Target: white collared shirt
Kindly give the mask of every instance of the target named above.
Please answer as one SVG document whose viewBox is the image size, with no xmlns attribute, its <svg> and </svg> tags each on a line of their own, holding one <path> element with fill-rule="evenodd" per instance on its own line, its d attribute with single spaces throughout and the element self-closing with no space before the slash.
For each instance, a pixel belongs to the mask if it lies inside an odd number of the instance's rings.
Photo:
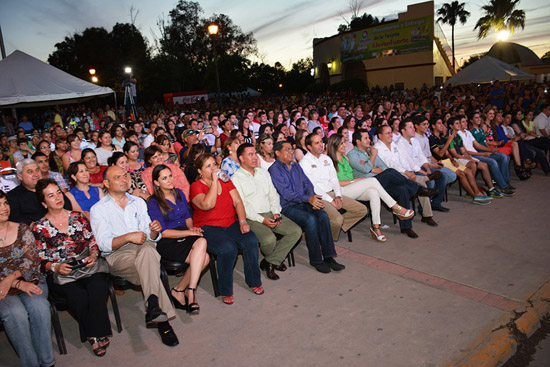
<svg viewBox="0 0 550 367">
<path fill-rule="evenodd" d="M 403 174 L 407 170 L 401 164 L 399 156 L 399 149 L 394 141 L 392 143 L 389 149 L 383 142 L 379 140 L 374 146 L 378 151 L 378 155 L 387 166 L 394 169 Z"/>
<path fill-rule="evenodd" d="M 399 149 L 399 156 L 401 164 L 410 171 L 414 172 L 418 172 L 422 169 L 422 165 L 429 162 L 424 155 L 419 144 L 414 137 L 410 139 L 410 142 L 402 137 L 397 141 L 397 145 Z"/>
<path fill-rule="evenodd" d="M 458 131 L 459 136 L 462 138 L 463 144 L 467 152 L 476 152 L 478 151 L 474 148 L 474 143 L 475 139 L 473 135 L 470 131 L 466 129 L 465 131 L 462 130 Z"/>
<path fill-rule="evenodd" d="M 126 193 L 129 200 L 124 209 L 119 206 L 112 197 L 108 194 L 97 202 L 90 210 L 90 223 L 99 248 L 103 254 L 107 255 L 113 252 L 112 245 L 113 239 L 132 232 L 144 232 L 147 236 L 147 240 L 155 242 L 162 238 L 160 232 L 155 240 L 151 239 L 149 225 L 151 222 L 145 201 Z"/>
<path fill-rule="evenodd" d="M 322 154 L 317 158 L 309 152 L 300 160 L 299 164 L 308 178 L 313 184 L 315 193 L 322 196 L 322 199 L 328 202 L 332 202 L 332 197 L 327 193 L 333 191 L 336 197 L 342 197 L 341 189 L 335 168 L 331 159 L 328 155 Z"/>
<path fill-rule="evenodd" d="M 254 168 L 254 175 L 241 167 L 235 173 L 231 178 L 232 181 L 243 201 L 247 219 L 259 222 L 263 222 L 264 217 L 258 213 L 264 213 L 271 212 L 274 214 L 280 214 L 281 210 L 280 202 L 280 198 L 272 182 L 269 172 L 261 168 Z"/>
</svg>

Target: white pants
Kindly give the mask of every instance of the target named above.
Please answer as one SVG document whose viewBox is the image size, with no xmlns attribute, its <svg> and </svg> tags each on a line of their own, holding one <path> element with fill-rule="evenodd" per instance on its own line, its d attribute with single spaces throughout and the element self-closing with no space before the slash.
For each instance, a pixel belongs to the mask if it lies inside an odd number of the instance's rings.
<svg viewBox="0 0 550 367">
<path fill-rule="evenodd" d="M 371 178 L 362 179 L 348 185 L 341 187 L 342 193 L 343 195 L 355 200 L 366 201 L 370 202 L 371 215 L 373 224 L 377 225 L 381 224 L 380 213 L 381 206 L 380 201 L 381 199 L 390 208 L 394 206 L 396 202 L 384 189 L 376 178 L 370 177 Z"/>
</svg>

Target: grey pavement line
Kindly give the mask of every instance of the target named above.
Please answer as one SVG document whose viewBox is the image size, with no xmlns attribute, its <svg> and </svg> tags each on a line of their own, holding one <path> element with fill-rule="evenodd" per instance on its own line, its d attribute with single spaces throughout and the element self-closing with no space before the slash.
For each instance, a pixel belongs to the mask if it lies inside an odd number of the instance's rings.
<svg viewBox="0 0 550 367">
<path fill-rule="evenodd" d="M 514 299 L 485 290 L 474 287 L 435 275 L 431 274 L 385 260 L 378 257 L 363 254 L 359 252 L 342 247 L 336 245 L 339 256 L 348 259 L 356 260 L 369 267 L 383 272 L 397 275 L 406 279 L 414 280 L 420 283 L 442 291 L 460 296 L 477 302 L 504 310 L 511 311 L 520 305 L 521 301 Z"/>
</svg>

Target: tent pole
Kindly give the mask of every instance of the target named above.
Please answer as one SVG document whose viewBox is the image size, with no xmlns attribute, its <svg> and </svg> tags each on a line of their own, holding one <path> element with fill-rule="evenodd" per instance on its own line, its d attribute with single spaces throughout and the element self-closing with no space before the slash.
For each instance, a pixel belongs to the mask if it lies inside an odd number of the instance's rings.
<svg viewBox="0 0 550 367">
<path fill-rule="evenodd" d="M 113 91 L 114 95 L 115 103 L 115 124 L 118 124 L 118 111 L 117 100 L 116 91 Z"/>
<path fill-rule="evenodd" d="M 0 52 L 1 50 L 2 59 L 5 59 L 6 57 L 6 55 L 5 50 L 3 37 L 1 27 L 0 25 Z"/>
</svg>

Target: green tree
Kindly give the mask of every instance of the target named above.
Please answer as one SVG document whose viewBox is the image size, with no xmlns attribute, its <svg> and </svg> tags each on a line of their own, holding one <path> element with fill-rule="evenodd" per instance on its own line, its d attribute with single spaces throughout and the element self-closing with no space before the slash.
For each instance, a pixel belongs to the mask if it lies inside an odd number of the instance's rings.
<svg viewBox="0 0 550 367">
<path fill-rule="evenodd" d="M 451 25 L 452 52 L 452 60 L 453 70 L 456 70 L 455 65 L 455 55 L 454 32 L 454 28 L 458 20 L 462 24 L 466 23 L 467 19 L 470 15 L 470 13 L 464 9 L 465 3 L 460 3 L 457 1 L 453 1 L 451 4 L 447 3 L 443 4 L 441 8 L 437 12 L 438 17 L 437 22 L 440 22 Z"/>
<path fill-rule="evenodd" d="M 365 13 L 361 16 L 352 17 L 351 21 L 347 24 L 340 24 L 338 28 L 338 32 L 341 33 L 371 26 L 376 25 L 384 21 L 384 17 L 381 21 L 378 17 Z"/>
<path fill-rule="evenodd" d="M 550 62 L 550 51 L 547 51 L 541 58 L 542 61 L 546 62 Z"/>
<path fill-rule="evenodd" d="M 286 73 L 285 81 L 283 82 L 285 90 L 300 93 L 304 92 L 308 86 L 314 82 L 314 78 L 311 73 L 313 66 L 313 60 L 310 56 L 309 58 L 299 60 L 291 66 L 291 70 Z"/>
<path fill-rule="evenodd" d="M 147 71 L 150 63 L 150 51 L 145 39 L 134 25 L 124 23 L 117 23 L 109 33 L 105 28 L 87 28 L 81 33 L 76 33 L 66 38 L 61 42 L 56 44 L 54 52 L 47 58 L 50 64 L 84 80 L 90 80 L 89 69 L 96 69 L 99 84 L 109 86 L 120 91 L 121 82 L 124 75 L 123 70 L 124 66 L 131 66 L 138 81 L 138 91 L 149 91 Z"/>
<path fill-rule="evenodd" d="M 516 27 L 521 27 L 523 30 L 525 26 L 525 12 L 514 8 L 519 4 L 519 0 L 490 0 L 489 4 L 485 5 L 481 8 L 484 12 L 485 15 L 479 19 L 473 30 L 478 29 L 478 39 L 485 38 L 491 29 L 493 29 L 498 32 L 502 30 L 506 30 L 513 34 Z"/>
<path fill-rule="evenodd" d="M 232 65 L 236 59 L 232 56 L 245 57 L 257 51 L 252 33 L 244 34 L 240 28 L 225 14 L 215 14 L 208 18 L 202 18 L 203 10 L 198 2 L 179 0 L 174 9 L 170 11 L 168 19 L 159 21 L 161 35 L 159 42 L 159 55 L 163 62 L 172 62 L 177 63 L 170 68 L 176 71 L 175 77 L 179 85 L 179 90 L 190 90 L 204 88 L 205 84 L 205 77 L 212 78 L 211 73 L 206 73 L 217 54 L 220 58 L 219 67 L 220 75 L 233 72 L 227 66 Z M 211 37 L 208 33 L 207 28 L 210 23 L 216 23 L 219 28 L 218 35 Z M 229 90 L 230 86 L 220 83 L 223 90 Z M 225 63 L 221 60 L 226 56 L 231 56 Z M 206 85 L 210 85 L 211 80 L 207 80 Z"/>
</svg>

